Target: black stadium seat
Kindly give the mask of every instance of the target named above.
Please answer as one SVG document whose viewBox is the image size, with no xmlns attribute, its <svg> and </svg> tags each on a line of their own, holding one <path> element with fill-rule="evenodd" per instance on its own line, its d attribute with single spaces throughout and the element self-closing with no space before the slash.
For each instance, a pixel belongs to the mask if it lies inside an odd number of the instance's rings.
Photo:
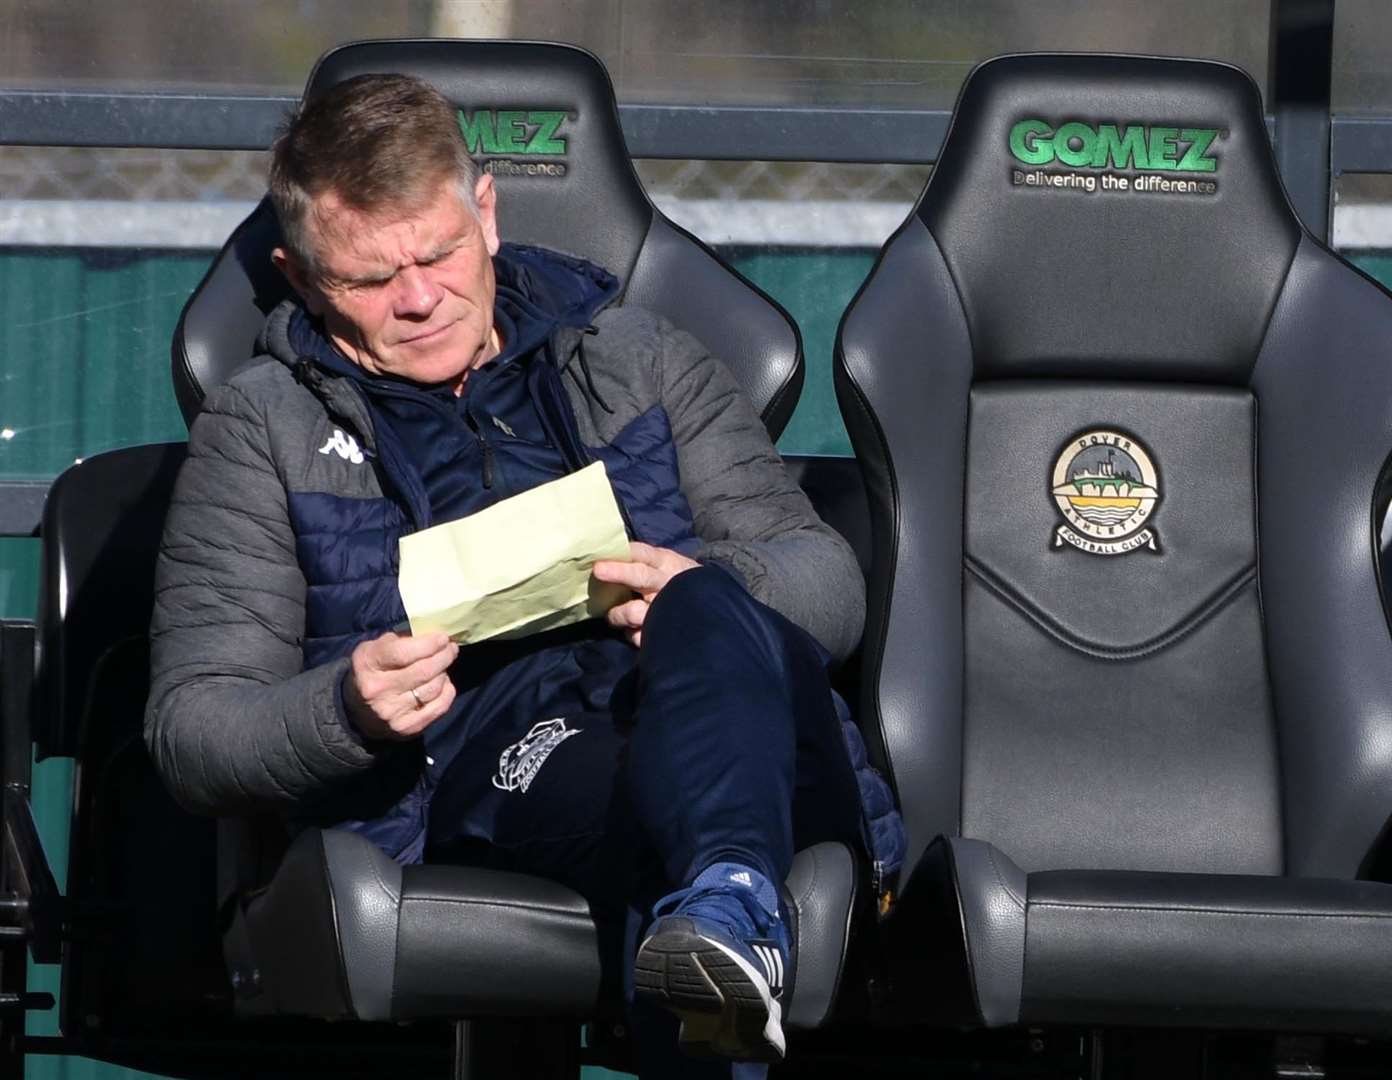
<svg viewBox="0 0 1392 1080">
<path fill-rule="evenodd" d="M 361 42 L 338 48 L 323 56 L 307 80 L 306 95 L 363 73 L 404 72 L 428 79 L 459 106 L 471 153 L 494 177 L 499 193 L 499 229 L 504 240 L 559 248 L 605 266 L 624 282 L 624 301 L 648 307 L 696 335 L 730 366 L 757 404 L 775 438 L 784 428 L 801 391 L 804 370 L 799 330 L 784 310 L 654 208 L 636 175 L 625 146 L 609 77 L 592 53 L 567 45 L 518 42 L 471 42 L 433 39 Z M 267 259 L 279 236 L 269 204 L 264 201 L 234 234 L 185 309 L 175 335 L 173 354 L 175 388 L 187 421 L 197 414 L 203 396 L 249 357 L 264 315 L 288 293 L 288 285 Z"/>
<path fill-rule="evenodd" d="M 1386 881 L 1392 793 L 1392 642 L 1375 558 L 1392 442 L 1392 300 L 1302 230 L 1275 170 L 1257 88 L 1242 71 L 1217 63 L 1109 56 L 1021 55 L 987 61 L 968 78 L 932 179 L 841 323 L 836 384 L 872 503 L 873 563 L 862 716 L 893 776 L 909 828 L 911 873 L 889 922 L 889 1015 L 898 1020 L 985 1026 L 1050 1023 L 1270 1029 L 1387 1037 L 1392 1031 L 1392 888 Z"/>
<path fill-rule="evenodd" d="M 150 1042 L 162 1016 L 183 1012 L 227 1045 L 238 1040 L 218 1023 L 236 1015 L 391 1021 L 520 1017 L 557 1020 L 524 1050 L 538 1076 L 574 1073 L 578 1022 L 617 1010 L 617 958 L 580 895 L 524 875 L 443 866 L 399 867 L 356 833 L 308 830 L 289 843 L 277 821 L 200 822 L 174 807 L 139 749 L 152 569 L 169 485 L 184 449 L 178 445 L 117 451 L 73 467 L 56 484 L 44 521 L 44 726 L 38 736 L 46 752 L 77 756 L 81 773 L 71 892 L 74 903 L 118 904 L 112 934 L 72 945 L 65 1009 L 76 1032 L 91 1015 L 89 1054 L 170 1071 L 187 1068 Z M 482 162 L 498 181 L 501 231 L 507 240 L 544 243 L 603 263 L 621 276 L 627 301 L 646 305 L 696 333 L 732 367 L 776 436 L 796 403 L 803 372 L 800 338 L 785 312 L 652 208 L 626 154 L 609 79 L 596 58 L 579 49 L 548 44 L 430 40 L 358 43 L 329 52 L 312 73 L 306 94 L 365 71 L 410 72 L 430 79 L 456 102 Z M 265 202 L 235 232 L 186 306 L 173 343 L 173 377 L 185 416 L 193 417 L 205 393 L 249 359 L 260 322 L 287 290 L 268 260 L 277 230 Z M 842 972 L 861 869 L 843 845 L 825 844 L 799 854 L 788 885 L 797 903 L 799 976 L 785 1016 L 793 1028 L 818 1026 L 829 1016 Z M 489 1032 L 518 1028 L 461 1024 L 455 1054 L 462 1074 L 489 1061 Z M 350 1061 L 355 1041 L 318 1033 L 319 1044 L 338 1044 L 320 1063 L 344 1075 L 375 1070 L 369 1059 Z M 118 694 L 96 693 L 86 675 L 96 657 Z M 264 1039 L 305 1040 L 303 1029 L 272 1027 Z M 230 976 L 218 975 L 216 925 Z M 257 1047 L 246 1044 L 224 1059 L 244 1061 Z"/>
</svg>

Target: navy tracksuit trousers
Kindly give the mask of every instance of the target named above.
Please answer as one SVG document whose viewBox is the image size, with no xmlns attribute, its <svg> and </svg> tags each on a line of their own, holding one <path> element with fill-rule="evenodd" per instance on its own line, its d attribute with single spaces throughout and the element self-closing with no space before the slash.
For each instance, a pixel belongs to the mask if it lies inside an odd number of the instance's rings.
<svg viewBox="0 0 1392 1080">
<path fill-rule="evenodd" d="M 455 839 L 427 847 L 426 861 L 459 861 L 536 874 L 565 883 L 625 923 L 624 985 L 630 999 L 632 954 L 653 903 L 715 862 L 742 862 L 781 884 L 790 870 L 794 850 L 817 842 L 840 839 L 863 851 L 864 830 L 858 789 L 826 674 L 824 653 L 809 635 L 752 597 L 728 573 L 708 566 L 679 574 L 659 593 L 648 613 L 635 665 L 618 681 L 606 712 L 565 718 L 567 734 L 551 733 L 543 760 L 527 774 L 526 790 L 483 776 L 525 732 L 481 732 L 440 781 L 430 805 L 431 833 L 449 834 L 451 821 L 478 818 L 484 800 L 492 837 L 486 842 Z M 643 1070 L 652 1077 L 732 1075 L 728 1064 L 676 1060 L 675 1021 L 665 1015 L 634 1018 Z M 733 1075 L 761 1075 L 761 1066 L 739 1066 Z"/>
</svg>

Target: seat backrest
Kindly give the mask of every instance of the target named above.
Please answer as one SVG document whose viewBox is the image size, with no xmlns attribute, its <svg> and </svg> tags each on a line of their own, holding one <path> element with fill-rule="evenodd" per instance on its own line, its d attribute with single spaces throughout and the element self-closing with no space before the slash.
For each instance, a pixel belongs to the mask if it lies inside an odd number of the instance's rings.
<svg viewBox="0 0 1392 1080">
<path fill-rule="evenodd" d="M 624 142 L 610 79 L 599 60 L 584 50 L 554 43 L 433 40 L 365 41 L 337 48 L 324 56 L 309 77 L 305 96 L 360 74 L 382 72 L 410 73 L 430 81 L 458 106 L 467 144 L 483 169 L 493 175 L 499 194 L 500 234 L 507 240 L 553 247 L 603 265 L 621 278 L 624 302 L 648 307 L 695 335 L 729 365 L 775 436 L 782 431 L 796 402 L 803 377 L 801 342 L 796 326 L 784 310 L 654 208 L 635 173 Z M 265 200 L 229 239 L 184 310 L 173 341 L 173 378 L 186 420 L 195 415 L 204 395 L 249 358 L 266 313 L 287 294 L 288 288 L 268 259 L 280 232 Z"/>
<path fill-rule="evenodd" d="M 64 947 L 64 1030 L 86 1030 L 93 1039 L 149 1028 L 154 1018 L 230 1016 L 231 1006 L 215 925 L 216 890 L 215 823 L 180 810 L 156 775 L 141 734 L 149 667 L 148 637 L 156 560 L 166 507 L 185 450 L 184 443 L 127 448 L 95 456 L 69 468 L 50 489 L 43 515 L 35 740 L 44 755 L 72 756 L 77 765 L 66 894 L 82 930 Z"/>
<path fill-rule="evenodd" d="M 181 443 L 124 448 L 85 459 L 54 481 L 43 510 L 38 629 L 41 645 L 34 699 L 34 735 L 41 754 L 75 758 L 74 808 L 69 837 L 65 898 L 61 1028 L 77 1035 L 85 1054 L 106 1061 L 177 1076 L 253 1075 L 271 1080 L 302 1076 L 308 1047 L 322 1056 L 325 1038 L 322 1021 L 283 1019 L 270 1031 L 250 1032 L 234 1013 L 232 990 L 224 964 L 218 913 L 218 822 L 179 808 L 156 773 L 141 736 L 149 668 L 148 639 L 155 571 L 165 513 L 186 447 Z M 349 1078 L 395 1075 L 407 1061 L 443 1070 L 449 1051 L 433 1028 L 339 1023 L 333 1029 L 334 1075 Z"/>
<path fill-rule="evenodd" d="M 939 832 L 989 840 L 1028 870 L 1064 867 L 1356 875 L 1389 818 L 1392 648 L 1376 575 L 1374 499 L 1392 441 L 1392 373 L 1384 359 L 1392 316 L 1387 294 L 1308 237 L 1290 207 L 1274 165 L 1257 86 L 1241 71 L 1219 63 L 1116 56 L 1019 55 L 985 62 L 966 81 L 934 176 L 844 317 L 837 346 L 837 393 L 870 490 L 875 557 L 867 647 L 866 714 L 903 799 L 913 857 Z"/>
</svg>

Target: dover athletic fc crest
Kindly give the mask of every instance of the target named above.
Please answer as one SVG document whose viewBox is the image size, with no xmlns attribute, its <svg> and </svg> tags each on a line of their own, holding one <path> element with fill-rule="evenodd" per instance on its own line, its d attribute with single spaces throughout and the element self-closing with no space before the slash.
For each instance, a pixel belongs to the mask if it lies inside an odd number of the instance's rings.
<svg viewBox="0 0 1392 1080">
<path fill-rule="evenodd" d="M 1058 548 L 1066 543 L 1088 553 L 1114 556 L 1143 548 L 1158 552 L 1156 532 L 1149 524 L 1160 497 L 1157 471 L 1147 450 L 1133 437 L 1107 428 L 1082 432 L 1070 439 L 1054 464 L 1051 492 L 1065 523 L 1056 529 L 1053 547 Z"/>
</svg>

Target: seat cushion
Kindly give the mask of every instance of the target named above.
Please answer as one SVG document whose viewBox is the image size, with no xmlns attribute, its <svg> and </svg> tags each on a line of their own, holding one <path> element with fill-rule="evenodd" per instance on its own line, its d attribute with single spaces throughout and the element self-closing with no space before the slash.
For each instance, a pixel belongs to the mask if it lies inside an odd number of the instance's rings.
<svg viewBox="0 0 1392 1080">
<path fill-rule="evenodd" d="M 903 1019 L 943 1018 L 983 1026 L 1050 1023 L 1302 1030 L 1386 1037 L 1392 1029 L 1386 1007 L 1392 992 L 1392 885 L 1371 882 L 1267 876 L 1080 870 L 1043 871 L 1026 875 L 1006 855 L 981 840 L 940 837 L 928 850 L 906 887 L 889 925 L 895 997 Z M 924 959 L 929 950 L 939 961 L 939 972 L 925 980 Z"/>
<path fill-rule="evenodd" d="M 1120 1023 L 1164 1022 L 1183 1026 L 1261 1028 L 1386 1036 L 1392 1031 L 1392 886 L 1369 882 L 1232 875 L 1055 871 L 1029 875 L 1021 1020 Z"/>
<path fill-rule="evenodd" d="M 426 865 L 405 868 L 397 926 L 392 1017 L 397 1018 L 471 1015 L 580 1016 L 596 1014 L 616 999 L 621 977 L 612 962 L 613 950 L 600 946 L 605 939 L 617 940 L 622 928 L 599 925 L 587 901 L 569 888 L 539 878 L 495 870 Z M 352 928 L 340 924 L 340 934 L 346 938 Z"/>
<path fill-rule="evenodd" d="M 399 866 L 363 837 L 346 831 L 309 829 L 297 836 L 268 887 L 238 904 L 223 942 L 240 1012 L 385 1020 L 490 1016 L 589 1017 L 613 1011 L 621 1001 L 622 923 L 599 921 L 586 899 L 567 887 L 529 875 L 448 865 Z M 786 886 L 794 904 L 797 970 L 786 1012 L 791 1026 L 816 1027 L 828 1017 L 842 973 L 857 882 L 855 859 L 843 844 L 825 843 L 798 853 Z"/>
</svg>

